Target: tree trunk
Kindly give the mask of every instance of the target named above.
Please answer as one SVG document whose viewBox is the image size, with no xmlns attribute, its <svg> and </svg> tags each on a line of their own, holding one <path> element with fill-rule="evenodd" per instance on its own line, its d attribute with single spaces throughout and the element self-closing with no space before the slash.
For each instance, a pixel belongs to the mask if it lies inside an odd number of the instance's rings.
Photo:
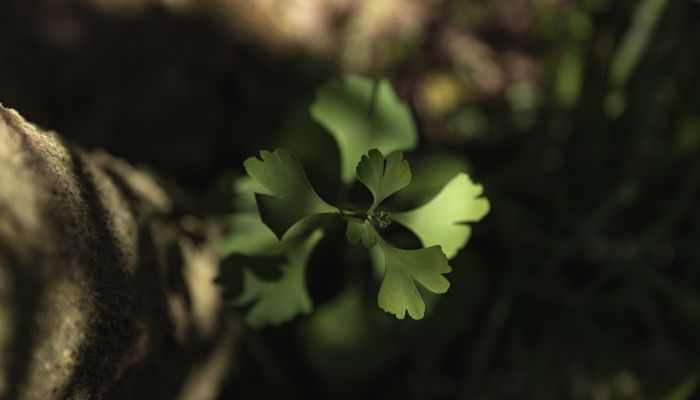
<svg viewBox="0 0 700 400">
<path fill-rule="evenodd" d="M 41 131 L 14 111 L 0 106 L 0 399 L 133 399 L 201 399 L 214 398 L 228 372 L 237 328 L 224 312 L 220 294 L 213 282 L 218 261 L 211 233 L 192 217 L 177 217 L 174 200 L 154 176 L 100 152 L 88 153 L 64 141 L 57 133 Z"/>
</svg>

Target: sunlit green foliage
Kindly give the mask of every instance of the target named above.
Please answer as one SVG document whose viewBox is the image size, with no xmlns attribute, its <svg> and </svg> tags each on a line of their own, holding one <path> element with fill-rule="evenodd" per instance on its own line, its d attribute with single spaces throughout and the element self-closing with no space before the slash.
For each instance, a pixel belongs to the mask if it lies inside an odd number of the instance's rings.
<svg viewBox="0 0 700 400">
<path fill-rule="evenodd" d="M 237 305 L 253 304 L 246 318 L 249 325 L 256 327 L 284 322 L 299 314 L 311 312 L 312 304 L 305 283 L 306 264 L 315 246 L 331 228 L 333 219 L 346 223 L 345 235 L 351 244 L 361 244 L 368 249 L 378 246 L 382 257 L 373 257 L 383 276 L 378 295 L 378 306 L 402 320 L 407 313 L 412 319 L 424 318 L 426 306 L 417 285 L 437 294 L 444 293 L 449 287 L 449 281 L 442 275 L 451 271 L 448 261 L 468 240 L 470 229 L 465 223 L 479 221 L 489 210 L 488 200 L 478 197 L 482 191 L 481 186 L 473 184 L 465 173 L 458 173 L 428 202 L 412 211 L 394 213 L 383 205 L 388 198 L 410 185 L 412 176 L 410 166 L 401 152 L 393 151 L 385 157 L 379 147 L 389 151 L 413 146 L 415 142 L 415 128 L 405 106 L 398 101 L 386 81 L 374 83 L 358 77 L 348 77 L 344 87 L 334 83 L 324 87 L 312 109 L 314 117 L 325 123 L 340 147 L 342 180 L 349 182 L 357 180 L 367 188 L 372 196 L 371 205 L 360 212 L 357 206 L 339 207 L 327 203 L 313 189 L 299 160 L 287 150 L 261 151 L 260 158 L 250 157 L 243 163 L 250 179 L 239 180 L 236 187 L 240 205 L 239 212 L 231 217 L 233 230 L 223 242 L 222 249 L 228 253 L 248 256 L 283 257 L 278 266 L 281 275 L 273 280 L 258 275 L 248 259 L 241 259 L 243 285 L 242 292 L 233 302 Z M 426 248 L 403 249 L 389 243 L 383 232 L 393 222 L 399 222 L 414 232 Z M 354 164 L 355 175 L 344 175 L 349 161 Z M 418 190 L 412 203 L 422 201 Z M 258 208 L 251 207 L 253 194 Z"/>
<path fill-rule="evenodd" d="M 362 155 L 373 147 L 386 154 L 398 150 L 412 149 L 417 143 L 417 134 L 409 108 L 398 99 L 389 82 L 385 79 L 374 81 L 358 76 L 348 75 L 341 81 L 332 81 L 321 87 L 317 93 L 317 99 L 311 107 L 311 113 L 315 120 L 325 127 L 337 142 L 341 157 L 341 173 L 343 181 L 350 182 L 355 179 L 355 168 Z"/>
<path fill-rule="evenodd" d="M 323 235 L 322 231 L 314 230 L 304 242 L 290 250 L 287 256 L 288 260 L 281 267 L 282 277 L 276 280 L 268 281 L 257 276 L 249 269 L 244 270 L 243 293 L 234 301 L 238 305 L 244 305 L 255 301 L 255 303 L 246 316 L 246 322 L 253 327 L 259 327 L 269 324 L 278 324 L 286 321 L 301 313 L 307 313 L 311 311 L 312 305 L 305 283 L 305 274 L 307 261 L 314 248 Z"/>
<path fill-rule="evenodd" d="M 273 152 L 261 151 L 261 160 L 253 157 L 245 160 L 245 167 L 248 175 L 268 190 L 256 194 L 261 217 L 279 238 L 291 227 L 303 218 L 313 215 L 334 212 L 335 208 L 323 201 L 312 188 L 299 162 L 294 155 L 287 151 L 279 149 Z"/>
<path fill-rule="evenodd" d="M 440 245 L 448 258 L 454 257 L 462 246 L 469 240 L 470 228 L 466 223 L 479 221 L 488 213 L 490 206 L 488 200 L 482 197 L 477 197 L 482 194 L 482 187 L 473 183 L 465 173 L 460 173 L 447 183 L 440 193 L 423 206 L 411 211 L 391 214 L 393 219 L 412 230 L 419 238 L 424 246 Z"/>
<path fill-rule="evenodd" d="M 422 319 L 425 311 L 425 304 L 415 284 L 417 282 L 433 293 L 445 293 L 449 287 L 449 281 L 441 275 L 450 272 L 451 268 L 448 264 L 447 259 L 438 245 L 422 249 L 407 250 L 399 249 L 379 238 L 379 244 L 384 253 L 384 259 L 385 275 L 379 293 L 378 300 L 380 308 L 395 315 L 398 319 L 403 319 L 406 312 L 414 319 Z"/>
<path fill-rule="evenodd" d="M 407 161 L 403 160 L 403 155 L 399 152 L 394 152 L 385 159 L 377 149 L 371 149 L 367 156 L 363 156 L 357 167 L 357 178 L 361 182 L 369 189 L 373 196 L 373 201 L 370 211 L 373 211 L 383 201 L 391 195 L 407 186 L 411 180 L 411 172 Z"/>
</svg>

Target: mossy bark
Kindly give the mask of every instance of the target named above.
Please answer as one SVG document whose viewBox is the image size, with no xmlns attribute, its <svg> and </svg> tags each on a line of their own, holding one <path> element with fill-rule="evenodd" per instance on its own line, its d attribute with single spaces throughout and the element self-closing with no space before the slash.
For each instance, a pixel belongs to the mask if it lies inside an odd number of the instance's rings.
<svg viewBox="0 0 700 400">
<path fill-rule="evenodd" d="M 230 366 L 236 328 L 222 309 L 221 297 L 213 282 L 216 273 L 217 257 L 206 228 L 192 234 L 195 219 L 176 213 L 173 199 L 154 176 L 101 152 L 86 152 L 62 140 L 56 133 L 43 131 L 23 119 L 18 113 L 0 106 L 0 399 L 190 398 L 203 399 L 214 397 Z"/>
</svg>

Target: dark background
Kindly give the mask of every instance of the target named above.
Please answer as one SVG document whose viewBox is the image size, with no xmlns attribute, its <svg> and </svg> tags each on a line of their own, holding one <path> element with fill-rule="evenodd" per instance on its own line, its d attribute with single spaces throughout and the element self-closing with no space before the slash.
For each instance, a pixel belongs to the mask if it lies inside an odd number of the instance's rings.
<svg viewBox="0 0 700 400">
<path fill-rule="evenodd" d="M 347 72 L 390 77 L 402 99 L 411 105 L 420 131 L 420 144 L 414 155 L 441 152 L 469 163 L 473 178 L 483 184 L 493 211 L 475 227 L 471 242 L 452 263 L 451 288 L 421 321 L 397 321 L 376 308 L 376 287 L 368 269 L 351 264 L 342 236 L 325 240 L 312 258 L 308 280 L 317 311 L 278 328 L 243 332 L 236 367 L 221 398 L 271 398 L 668 399 L 697 385 L 700 362 L 700 3 L 691 0 L 579 1 L 560 0 L 388 2 L 378 12 L 370 1 L 306 1 L 301 16 L 321 19 L 314 24 L 289 18 L 281 5 L 271 18 L 264 6 L 254 7 L 244 1 L 201 2 L 26 0 L 4 0 L 0 6 L 0 102 L 46 128 L 55 129 L 83 147 L 103 149 L 166 176 L 193 198 L 193 212 L 210 219 L 226 215 L 229 177 L 242 173 L 242 159 L 282 143 L 311 154 L 301 158 L 330 164 L 338 157 L 332 141 L 316 125 L 308 135 L 295 136 L 295 123 L 305 119 L 317 85 Z M 322 185 L 333 173 L 309 172 Z"/>
</svg>

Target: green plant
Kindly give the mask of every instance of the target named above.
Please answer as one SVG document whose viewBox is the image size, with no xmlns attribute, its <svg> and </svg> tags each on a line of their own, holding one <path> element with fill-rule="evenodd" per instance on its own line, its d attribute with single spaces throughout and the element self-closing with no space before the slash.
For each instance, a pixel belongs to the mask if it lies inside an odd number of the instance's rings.
<svg viewBox="0 0 700 400">
<path fill-rule="evenodd" d="M 334 206 L 320 197 L 311 185 L 299 160 L 288 150 L 260 151 L 260 158 L 250 157 L 244 164 L 248 177 L 239 179 L 234 186 L 238 196 L 237 213 L 232 216 L 233 229 L 224 242 L 225 252 L 239 255 L 238 264 L 244 266 L 242 294 L 233 301 L 238 305 L 254 303 L 245 319 L 253 327 L 281 323 L 313 308 L 306 288 L 305 271 L 309 257 L 333 220 L 342 220 L 346 225 L 345 234 L 350 244 L 360 244 L 374 253 L 375 266 L 383 277 L 378 296 L 379 307 L 401 319 L 407 314 L 414 319 L 422 319 L 425 313 L 425 304 L 416 283 L 433 293 L 445 293 L 450 282 L 442 275 L 451 271 L 449 262 L 466 243 L 470 235 L 469 223 L 481 220 L 489 212 L 489 202 L 482 195 L 482 187 L 472 182 L 466 173 L 453 171 L 446 184 L 429 200 L 418 207 L 407 211 L 396 211 L 384 205 L 386 200 L 409 186 L 412 177 L 411 170 L 401 151 L 415 147 L 417 140 L 414 124 L 408 108 L 399 101 L 387 81 L 374 82 L 360 77 L 348 76 L 342 83 L 334 82 L 321 88 L 316 101 L 311 107 L 311 114 L 338 142 L 341 160 L 341 178 L 346 188 L 357 180 L 369 190 L 373 199 L 366 208 L 346 204 L 344 198 Z M 394 222 L 416 235 L 423 248 L 403 249 L 394 245 L 384 232 Z M 265 279 L 263 270 L 271 271 L 261 261 L 278 266 L 277 279 Z M 417 204 L 419 190 L 409 191 Z"/>
</svg>

